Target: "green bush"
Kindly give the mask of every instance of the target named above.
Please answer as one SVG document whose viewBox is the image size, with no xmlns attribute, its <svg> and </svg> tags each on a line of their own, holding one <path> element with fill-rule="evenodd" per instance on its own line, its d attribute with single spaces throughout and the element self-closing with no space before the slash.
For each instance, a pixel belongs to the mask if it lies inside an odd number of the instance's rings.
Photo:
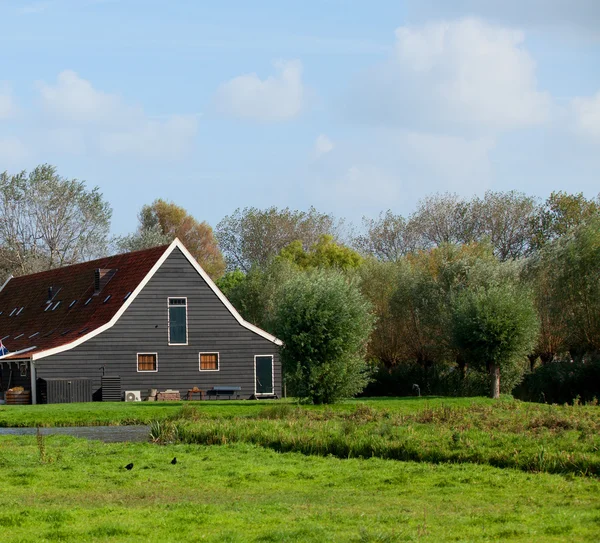
<svg viewBox="0 0 600 543">
<path fill-rule="evenodd" d="M 435 364 L 428 368 L 414 363 L 398 364 L 389 370 L 383 364 L 377 365 L 371 381 L 361 395 L 366 397 L 381 396 L 405 396 L 414 395 L 413 384 L 418 385 L 422 395 L 450 396 L 455 397 L 485 396 L 489 394 L 492 378 L 490 374 L 468 369 L 464 376 L 455 364 Z M 503 371 L 500 388 L 501 394 L 511 394 L 513 390 L 522 380 L 526 362 L 514 364 L 506 367 Z"/>
<path fill-rule="evenodd" d="M 368 382 L 368 366 L 364 359 L 365 348 L 373 326 L 373 318 L 370 312 L 370 305 L 363 297 L 357 287 L 340 272 L 321 270 L 295 276 L 282 287 L 275 316 L 274 332 L 284 343 L 281 355 L 287 382 L 292 393 L 303 399 L 317 404 L 335 402 L 341 399 L 351 397 L 360 392 Z"/>
<path fill-rule="evenodd" d="M 600 358 L 596 357 L 589 360 L 574 361 L 570 360 L 557 360 L 540 366 L 526 375 L 521 385 L 514 390 L 515 397 L 523 400 L 548 403 L 571 403 L 576 399 L 582 402 L 591 402 L 600 397 Z"/>
</svg>

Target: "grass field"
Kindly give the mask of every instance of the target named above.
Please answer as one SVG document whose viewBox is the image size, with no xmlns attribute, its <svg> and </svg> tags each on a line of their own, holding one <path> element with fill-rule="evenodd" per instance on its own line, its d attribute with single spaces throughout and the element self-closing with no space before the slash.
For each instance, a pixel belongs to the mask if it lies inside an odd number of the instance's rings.
<svg viewBox="0 0 600 543">
<path fill-rule="evenodd" d="M 296 453 L 280 453 L 243 443 L 219 447 L 180 445 L 162 447 L 149 444 L 106 444 L 52 435 L 39 446 L 35 437 L 3 438 L 0 443 L 3 488 L 0 497 L 0 524 L 3 542 L 163 541 L 299 541 L 316 542 L 339 541 L 374 542 L 416 541 L 595 541 L 600 530 L 599 485 L 595 479 L 544 474 L 530 474 L 478 465 L 442 465 L 374 459 L 367 460 L 309 456 Z M 135 467 L 129 472 L 122 467 L 131 461 Z M 179 459 L 176 465 L 169 463 L 174 455 Z"/>
<path fill-rule="evenodd" d="M 298 406 L 290 402 L 216 402 L 7 406 L 0 408 L 0 426 L 126 424 L 151 422 L 157 444 L 107 444 L 62 436 L 0 437 L 0 540 L 4 542 L 63 541 L 346 541 L 367 542 L 432 541 L 597 541 L 600 530 L 600 409 L 596 406 L 552 406 L 531 404 L 505 399 L 497 403 L 487 399 L 408 398 L 350 401 L 332 407 Z M 123 467 L 131 461 L 135 467 L 129 472 Z M 169 464 L 175 455 L 179 463 Z"/>
</svg>

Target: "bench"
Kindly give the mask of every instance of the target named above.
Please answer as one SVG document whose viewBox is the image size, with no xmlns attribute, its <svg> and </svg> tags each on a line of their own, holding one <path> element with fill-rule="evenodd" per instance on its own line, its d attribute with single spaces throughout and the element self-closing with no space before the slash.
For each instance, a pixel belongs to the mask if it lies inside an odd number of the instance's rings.
<svg viewBox="0 0 600 543">
<path fill-rule="evenodd" d="M 206 391 L 206 396 L 210 398 L 211 397 L 215 397 L 216 400 L 220 396 L 227 396 L 229 400 L 233 395 L 238 400 L 240 397 L 241 386 L 214 386 Z"/>
</svg>

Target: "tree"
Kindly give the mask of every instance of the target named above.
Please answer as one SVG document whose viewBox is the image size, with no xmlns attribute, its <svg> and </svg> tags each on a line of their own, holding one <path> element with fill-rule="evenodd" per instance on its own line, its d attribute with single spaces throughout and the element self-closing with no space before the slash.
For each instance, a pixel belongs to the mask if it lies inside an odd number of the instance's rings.
<svg viewBox="0 0 600 543">
<path fill-rule="evenodd" d="M 253 267 L 248 273 L 244 273 L 240 270 L 234 270 L 226 273 L 224 277 L 216 283 L 222 288 L 229 300 L 245 319 L 259 327 L 272 332 L 273 316 L 279 299 L 278 292 L 284 283 L 299 273 L 298 269 L 286 260 L 275 259 L 265 268 Z"/>
<path fill-rule="evenodd" d="M 138 216 L 139 224 L 137 232 L 130 236 L 120 239 L 117 243 L 121 248 L 130 250 L 155 246 L 170 242 L 177 237 L 204 269 L 213 279 L 221 277 L 225 270 L 225 263 L 214 236 L 212 228 L 205 222 L 199 222 L 183 208 L 173 203 L 158 198 L 152 204 L 143 206 Z"/>
<path fill-rule="evenodd" d="M 385 214 L 381 212 L 377 219 L 363 218 L 363 225 L 367 232 L 354 238 L 354 245 L 362 254 L 375 256 L 378 260 L 395 262 L 416 248 L 416 242 L 414 228 L 410 229 L 406 220 L 400 215 L 394 215 L 390 209 Z"/>
<path fill-rule="evenodd" d="M 538 207 L 535 199 L 517 191 L 501 192 L 486 191 L 483 199 L 474 199 L 470 205 L 470 213 L 474 239 L 481 241 L 485 239 L 489 240 L 494 250 L 495 255 L 502 261 L 521 258 L 529 252 L 532 233 L 532 219 L 538 212 Z"/>
<path fill-rule="evenodd" d="M 119 237 L 113 242 L 119 252 L 129 252 L 136 251 L 168 244 L 172 241 L 171 237 L 163 233 L 159 224 L 149 228 L 141 228 L 137 231 L 124 237 Z"/>
<path fill-rule="evenodd" d="M 300 211 L 292 211 L 288 208 L 282 209 L 272 207 L 264 210 L 253 208 L 238 209 L 231 215 L 226 217 L 217 225 L 216 235 L 230 269 L 238 268 L 246 272 L 254 266 L 263 267 L 286 246 L 297 240 L 301 241 L 303 249 L 307 249 L 318 241 L 322 234 L 332 235 L 335 239 L 339 225 L 332 216 L 322 213 L 311 207 L 308 212 Z"/>
<path fill-rule="evenodd" d="M 343 398 L 351 397 L 363 390 L 368 382 L 368 366 L 364 359 L 365 349 L 373 324 L 369 303 L 364 299 L 356 285 L 350 282 L 338 271 L 316 270 L 311 272 L 298 275 L 282 286 L 274 323 L 274 332 L 284 343 L 281 356 L 287 381 L 294 393 L 304 399 L 317 404 L 335 402 Z"/>
<path fill-rule="evenodd" d="M 492 286 L 466 289 L 457 296 L 454 305 L 452 328 L 455 345 L 466 361 L 476 368 L 488 370 L 492 377 L 491 398 L 499 398 L 501 369 L 513 365 L 533 351 L 536 343 L 539 324 L 533 304 L 526 292 L 512 284 L 503 281 Z"/>
<path fill-rule="evenodd" d="M 585 353 L 596 354 L 600 351 L 600 218 L 595 217 L 573 229 L 570 233 L 545 247 L 542 254 L 547 267 L 552 272 L 551 295 L 552 305 L 556 323 L 564 322 L 564 328 L 566 332 L 565 343 L 573 358 L 581 358 Z"/>
<path fill-rule="evenodd" d="M 535 251 L 539 250 L 548 243 L 565 235 L 573 228 L 594 217 L 600 217 L 600 200 L 587 200 L 582 193 L 570 194 L 560 191 L 551 193 L 544 205 L 540 207 L 538 212 L 532 219 L 532 232 L 531 249 Z"/>
<path fill-rule="evenodd" d="M 410 217 L 407 227 L 414 234 L 418 248 L 426 249 L 446 244 L 467 243 L 475 239 L 470 206 L 469 202 L 455 194 L 447 193 L 429 196 L 420 201 L 417 209 Z"/>
<path fill-rule="evenodd" d="M 289 244 L 280 251 L 278 258 L 286 260 L 305 270 L 313 268 L 335 268 L 341 270 L 355 269 L 359 267 L 363 260 L 361 256 L 353 250 L 341 244 L 335 242 L 332 236 L 328 235 L 321 235 L 318 241 L 307 250 L 305 250 L 300 239 Z"/>
<path fill-rule="evenodd" d="M 24 171 L 15 175 L 10 175 L 6 172 L 0 174 L 0 249 L 2 253 L 2 264 L 7 273 L 25 274 L 67 265 L 103 255 L 106 251 L 111 214 L 110 206 L 103 199 L 98 187 L 88 190 L 83 181 L 61 177 L 54 166 L 45 164 L 37 167 L 28 174 Z"/>
</svg>

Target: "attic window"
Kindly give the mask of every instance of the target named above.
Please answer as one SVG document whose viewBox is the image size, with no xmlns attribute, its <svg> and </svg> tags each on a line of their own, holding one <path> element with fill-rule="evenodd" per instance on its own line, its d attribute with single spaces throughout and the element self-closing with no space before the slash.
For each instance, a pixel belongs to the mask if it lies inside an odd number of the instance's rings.
<svg viewBox="0 0 600 543">
<path fill-rule="evenodd" d="M 111 296 L 112 295 L 108 295 L 104 300 L 103 303 L 107 303 L 110 300 Z"/>
<path fill-rule="evenodd" d="M 29 336 L 29 338 L 32 338 L 40 334 L 38 333 L 40 332 L 37 332 Z"/>
<path fill-rule="evenodd" d="M 14 316 L 13 315 L 17 310 L 17 308 L 14 308 L 11 312 L 9 316 L 10 317 Z"/>
<path fill-rule="evenodd" d="M 69 308 L 69 309 L 73 307 L 76 304 L 77 300 L 74 300 L 70 303 Z"/>
<path fill-rule="evenodd" d="M 128 292 L 124 297 L 123 301 L 125 301 L 130 297 L 131 293 L 132 292 Z M 0 314 L 1 316 L 1 311 Z"/>
<path fill-rule="evenodd" d="M 15 340 L 20 338 L 21 337 L 25 335 L 22 333 L 14 337 Z"/>
<path fill-rule="evenodd" d="M 52 308 L 52 311 L 56 310 L 60 304 L 61 302 L 62 301 L 57 301 L 59 302 L 56 302 Z"/>
<path fill-rule="evenodd" d="M 85 303 L 84 306 L 87 306 L 92 300 L 91 296 Z"/>
</svg>

